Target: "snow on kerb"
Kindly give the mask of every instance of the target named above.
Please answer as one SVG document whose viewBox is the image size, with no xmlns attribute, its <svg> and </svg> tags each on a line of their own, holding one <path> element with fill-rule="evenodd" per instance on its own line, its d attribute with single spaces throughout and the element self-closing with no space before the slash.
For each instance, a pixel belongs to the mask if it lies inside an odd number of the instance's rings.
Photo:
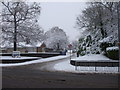
<svg viewBox="0 0 120 90">
<path fill-rule="evenodd" d="M 0 64 L 0 67 L 4 67 L 15 66 L 27 65 L 30 64 L 39 63 L 51 61 L 62 59 L 69 57 L 71 55 L 65 55 L 67 56 L 61 55 L 59 56 L 52 57 L 46 58 L 44 58 L 36 60 L 24 62 L 20 63 L 8 64 Z M 7 56 L 6 58 L 8 58 Z M 5 58 L 5 57 L 4 56 L 4 58 Z"/>
</svg>

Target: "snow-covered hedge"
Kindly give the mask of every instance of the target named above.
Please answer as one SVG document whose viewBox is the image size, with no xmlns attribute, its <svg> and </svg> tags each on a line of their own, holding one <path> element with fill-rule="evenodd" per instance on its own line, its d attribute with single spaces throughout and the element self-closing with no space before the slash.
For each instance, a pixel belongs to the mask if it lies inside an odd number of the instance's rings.
<svg viewBox="0 0 120 90">
<path fill-rule="evenodd" d="M 107 53 L 107 57 L 111 58 L 109 59 L 118 60 L 119 58 L 119 48 L 115 46 L 114 47 L 110 47 L 106 48 Z"/>
</svg>

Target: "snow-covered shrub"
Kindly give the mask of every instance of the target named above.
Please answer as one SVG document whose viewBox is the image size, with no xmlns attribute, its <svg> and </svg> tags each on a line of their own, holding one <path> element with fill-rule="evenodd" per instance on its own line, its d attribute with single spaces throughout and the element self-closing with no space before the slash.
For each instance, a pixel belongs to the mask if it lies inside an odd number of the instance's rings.
<svg viewBox="0 0 120 90">
<path fill-rule="evenodd" d="M 103 50 L 106 54 L 106 48 L 109 47 L 114 46 L 113 43 L 112 41 L 111 43 L 113 36 L 113 35 L 110 36 L 105 38 L 99 41 L 100 43 L 100 47 L 102 52 Z"/>
<path fill-rule="evenodd" d="M 79 41 L 78 49 L 77 53 L 82 56 L 85 55 L 83 52 L 85 49 L 85 47 L 84 38 L 79 38 L 79 39 L 78 43 Z"/>
<path fill-rule="evenodd" d="M 106 48 L 107 56 L 108 57 L 111 59 L 115 60 L 119 60 L 119 48 L 114 46 L 115 47 L 110 47 Z"/>
<path fill-rule="evenodd" d="M 91 35 L 88 34 L 86 37 L 81 37 L 79 40 L 79 45 L 78 49 L 79 47 L 78 53 L 82 56 L 86 54 L 87 54 L 91 53 L 92 43 L 92 39 Z"/>
<path fill-rule="evenodd" d="M 100 44 L 101 51 L 104 51 L 106 54 L 106 48 L 110 46 L 110 43 L 104 42 Z"/>
<path fill-rule="evenodd" d="M 83 50 L 82 48 L 77 51 L 79 55 L 84 56 L 86 54 L 85 50 Z"/>
</svg>

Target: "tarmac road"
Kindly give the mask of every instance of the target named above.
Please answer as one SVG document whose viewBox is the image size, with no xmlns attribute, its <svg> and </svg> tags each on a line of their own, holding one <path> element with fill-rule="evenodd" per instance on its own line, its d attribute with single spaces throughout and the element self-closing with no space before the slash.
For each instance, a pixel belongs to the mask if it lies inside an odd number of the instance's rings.
<svg viewBox="0 0 120 90">
<path fill-rule="evenodd" d="M 118 87 L 119 82 L 119 78 L 118 74 L 90 74 L 78 73 L 80 74 L 74 73 L 58 72 L 54 72 L 43 69 L 37 69 L 47 64 L 53 63 L 61 61 L 60 59 L 59 61 L 55 61 L 44 63 L 40 63 L 23 66 L 11 67 L 6 67 L 2 68 L 2 88 L 118 88 L 119 86 Z"/>
</svg>

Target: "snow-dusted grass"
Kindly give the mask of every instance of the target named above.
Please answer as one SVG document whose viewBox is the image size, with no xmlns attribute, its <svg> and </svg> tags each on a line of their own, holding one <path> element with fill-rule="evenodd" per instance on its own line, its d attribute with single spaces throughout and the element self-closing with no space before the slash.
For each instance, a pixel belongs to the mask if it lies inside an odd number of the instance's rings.
<svg viewBox="0 0 120 90">
<path fill-rule="evenodd" d="M 44 58 L 36 60 L 24 62 L 20 63 L 18 63 L 10 64 L 12 63 L 8 64 L 0 64 L 0 67 L 4 67 L 13 66 L 18 66 L 31 64 L 35 63 L 39 63 L 51 61 L 62 59 L 69 57 L 71 55 L 65 55 L 67 56 L 62 55 L 60 56 L 51 57 L 47 58 Z M 6 56 L 2 56 L 2 58 L 7 59 L 9 58 Z M 22 56 L 22 58 L 23 58 L 23 57 Z M 29 56 L 29 58 L 30 58 L 30 57 Z"/>
<path fill-rule="evenodd" d="M 85 55 L 83 56 L 77 57 L 71 60 L 79 61 L 83 60 L 82 61 L 84 60 L 87 61 L 91 61 L 92 59 L 92 61 L 105 60 L 112 60 L 106 57 L 101 54 L 87 54 L 89 55 Z"/>
<path fill-rule="evenodd" d="M 61 62 L 54 65 L 53 70 L 58 71 L 70 72 L 79 73 L 118 73 L 118 67 L 97 67 L 97 71 L 95 71 L 95 67 L 92 67 L 78 66 L 76 71 L 75 69 L 75 66 L 74 66 L 70 64 L 70 60 L 66 60 L 66 61 Z M 101 60 L 110 60 L 110 59 L 100 54 L 97 55 L 93 54 L 95 55 L 92 54 L 90 55 L 80 56 L 80 57 L 72 59 L 73 60 L 83 60 L 81 61 L 85 60 L 89 60 L 88 61 L 92 60 L 96 61 Z"/>
</svg>

